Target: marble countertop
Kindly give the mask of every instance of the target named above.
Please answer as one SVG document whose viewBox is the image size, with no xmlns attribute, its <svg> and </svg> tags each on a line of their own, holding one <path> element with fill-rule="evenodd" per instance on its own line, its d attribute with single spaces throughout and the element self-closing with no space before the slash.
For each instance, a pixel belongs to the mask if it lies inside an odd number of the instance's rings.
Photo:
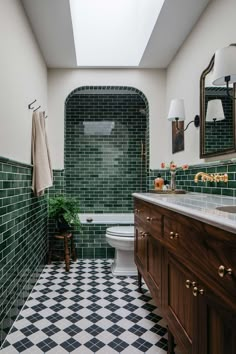
<svg viewBox="0 0 236 354">
<path fill-rule="evenodd" d="M 190 192 L 186 194 L 171 194 L 167 195 L 150 193 L 133 193 L 133 197 L 135 197 L 143 200 L 160 206 L 190 217 L 231 232 L 236 233 L 236 213 L 230 213 L 222 211 L 216 209 L 216 207 L 223 206 L 236 206 L 236 198 L 232 197 Z"/>
</svg>

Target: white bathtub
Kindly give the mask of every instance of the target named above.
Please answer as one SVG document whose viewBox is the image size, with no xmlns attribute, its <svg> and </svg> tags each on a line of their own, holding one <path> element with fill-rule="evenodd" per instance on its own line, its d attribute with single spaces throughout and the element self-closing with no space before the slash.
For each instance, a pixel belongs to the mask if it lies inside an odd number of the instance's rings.
<svg viewBox="0 0 236 354">
<path fill-rule="evenodd" d="M 83 214 L 79 214 L 79 219 L 80 217 L 81 224 L 134 224 L 134 214 L 132 213 L 106 213 L 102 214 L 90 213 L 85 213 Z"/>
</svg>

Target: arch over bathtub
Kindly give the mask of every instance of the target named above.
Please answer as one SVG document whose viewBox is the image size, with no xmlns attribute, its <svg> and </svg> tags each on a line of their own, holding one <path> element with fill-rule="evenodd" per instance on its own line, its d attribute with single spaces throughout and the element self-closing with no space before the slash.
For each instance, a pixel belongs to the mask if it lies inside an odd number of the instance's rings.
<svg viewBox="0 0 236 354">
<path fill-rule="evenodd" d="M 67 194 L 73 197 L 79 197 L 83 202 L 83 212 L 130 212 L 132 205 L 131 191 L 147 191 L 147 177 L 149 162 L 149 107 L 147 99 L 141 91 L 135 88 L 127 86 L 83 86 L 73 90 L 67 97 L 65 103 L 65 148 L 64 152 L 65 170 L 65 189 Z M 96 186 L 96 192 L 88 189 L 88 178 L 92 185 Z M 107 189 L 110 184 L 114 185 L 114 189 Z M 88 202 L 88 193 L 93 203 Z M 101 201 L 98 206 L 97 200 Z M 106 189 L 108 194 L 104 195 Z M 127 200 L 129 193 L 129 203 Z"/>
<path fill-rule="evenodd" d="M 136 191 L 146 191 L 148 174 L 149 158 L 149 107 L 147 99 L 141 91 L 135 88 L 126 86 L 82 86 L 72 91 L 65 100 L 65 149 L 64 153 L 65 165 L 65 191 L 67 195 L 78 198 L 80 202 L 81 214 L 85 213 L 97 215 L 107 215 L 111 213 L 115 215 L 133 213 L 133 206 L 132 193 Z M 112 251 L 107 244 L 105 238 L 105 227 L 110 224 L 107 219 L 104 226 L 98 225 L 84 225 L 81 232 L 75 238 L 79 253 L 85 257 L 90 253 L 95 257 L 101 253 L 108 255 Z M 89 245 L 85 240 L 89 237 Z"/>
<path fill-rule="evenodd" d="M 64 111 L 64 138 L 66 141 L 66 123 L 67 119 L 66 114 L 66 108 L 69 101 L 73 95 L 78 94 L 86 94 L 84 93 L 93 94 L 98 94 L 102 92 L 104 93 L 106 92 L 112 94 L 135 94 L 139 96 L 143 101 L 145 108 L 139 110 L 141 114 L 146 116 L 146 123 L 145 140 L 143 150 L 145 160 L 146 178 L 146 184 L 148 184 L 149 167 L 150 155 L 149 147 L 150 143 L 149 124 L 149 104 L 147 98 L 144 93 L 140 90 L 134 87 L 130 86 L 102 85 L 94 86 L 91 85 L 87 86 L 81 86 L 71 91 L 68 95 L 65 100 Z M 64 162 L 65 160 L 65 150 L 64 152 Z"/>
</svg>

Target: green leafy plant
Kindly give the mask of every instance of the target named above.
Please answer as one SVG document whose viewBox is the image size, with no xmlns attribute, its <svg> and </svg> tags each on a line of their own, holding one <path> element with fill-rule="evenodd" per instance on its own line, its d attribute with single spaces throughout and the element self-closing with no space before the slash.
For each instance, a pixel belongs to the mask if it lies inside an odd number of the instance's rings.
<svg viewBox="0 0 236 354">
<path fill-rule="evenodd" d="M 76 199 L 68 197 L 61 195 L 60 195 L 50 198 L 49 199 L 49 209 L 48 213 L 50 218 L 54 218 L 56 221 L 59 229 L 66 229 L 65 223 L 66 225 L 67 223 L 67 229 L 75 225 L 78 229 L 81 226 L 79 217 L 78 212 L 79 214 L 79 203 Z"/>
</svg>

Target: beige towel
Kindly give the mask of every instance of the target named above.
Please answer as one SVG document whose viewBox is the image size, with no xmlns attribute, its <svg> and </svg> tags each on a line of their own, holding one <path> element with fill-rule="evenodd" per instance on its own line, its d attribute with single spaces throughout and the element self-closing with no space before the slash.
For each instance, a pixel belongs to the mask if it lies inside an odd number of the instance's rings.
<svg viewBox="0 0 236 354">
<path fill-rule="evenodd" d="M 47 136 L 45 126 L 45 119 L 44 112 L 33 112 L 32 123 L 32 141 L 31 148 L 32 154 L 33 172 L 32 187 L 33 191 L 36 196 L 40 196 L 44 194 L 45 188 L 51 187 L 53 184 L 53 176 L 52 172 L 50 156 L 49 152 Z"/>
</svg>

